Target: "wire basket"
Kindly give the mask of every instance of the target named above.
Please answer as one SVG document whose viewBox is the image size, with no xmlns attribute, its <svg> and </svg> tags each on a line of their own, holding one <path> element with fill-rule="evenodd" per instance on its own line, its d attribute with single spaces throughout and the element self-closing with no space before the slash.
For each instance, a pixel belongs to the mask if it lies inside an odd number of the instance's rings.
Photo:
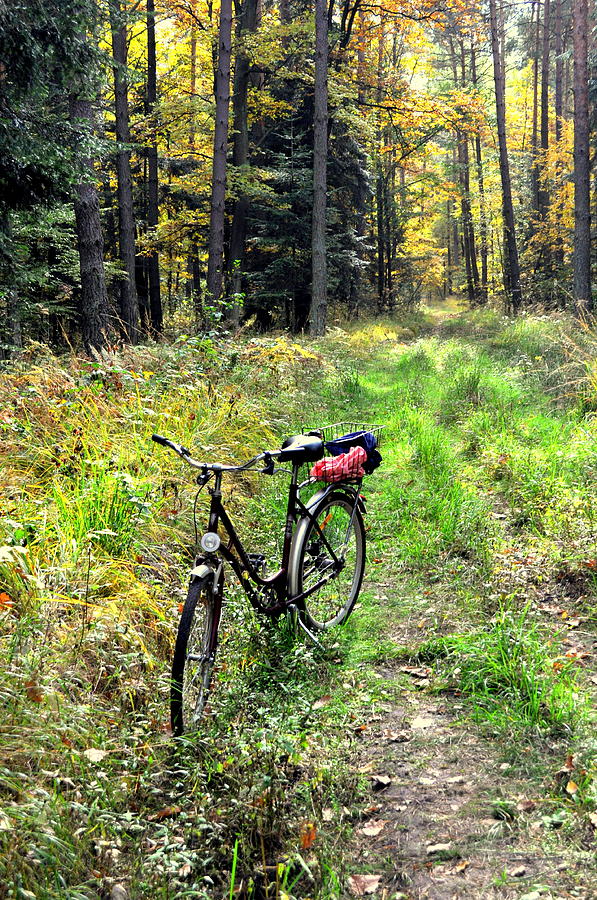
<svg viewBox="0 0 597 900">
<path fill-rule="evenodd" d="M 306 433 L 316 434 L 321 437 L 325 444 L 333 442 L 341 452 L 347 452 L 354 446 L 359 446 L 359 438 L 366 434 L 371 434 L 375 439 L 375 446 L 378 450 L 381 443 L 383 430 L 386 426 L 366 423 L 344 421 L 313 429 Z M 333 454 L 326 448 L 326 455 L 336 455 L 338 450 Z"/>
</svg>

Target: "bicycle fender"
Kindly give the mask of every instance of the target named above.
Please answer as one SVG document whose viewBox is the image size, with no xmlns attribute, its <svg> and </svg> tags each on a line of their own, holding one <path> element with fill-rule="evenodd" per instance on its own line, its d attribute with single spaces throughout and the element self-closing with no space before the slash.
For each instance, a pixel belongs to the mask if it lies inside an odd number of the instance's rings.
<svg viewBox="0 0 597 900">
<path fill-rule="evenodd" d="M 213 569 L 205 564 L 196 565 L 191 571 L 190 574 L 191 581 L 195 579 L 201 579 L 213 574 Z"/>
</svg>

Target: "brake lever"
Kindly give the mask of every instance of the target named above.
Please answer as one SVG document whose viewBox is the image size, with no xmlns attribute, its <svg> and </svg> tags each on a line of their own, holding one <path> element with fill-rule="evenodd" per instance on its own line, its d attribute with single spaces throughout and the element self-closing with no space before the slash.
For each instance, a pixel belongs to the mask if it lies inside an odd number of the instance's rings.
<svg viewBox="0 0 597 900">
<path fill-rule="evenodd" d="M 275 470 L 275 466 L 273 458 L 267 453 L 265 455 L 265 465 L 260 471 L 262 474 L 273 475 Z"/>
</svg>

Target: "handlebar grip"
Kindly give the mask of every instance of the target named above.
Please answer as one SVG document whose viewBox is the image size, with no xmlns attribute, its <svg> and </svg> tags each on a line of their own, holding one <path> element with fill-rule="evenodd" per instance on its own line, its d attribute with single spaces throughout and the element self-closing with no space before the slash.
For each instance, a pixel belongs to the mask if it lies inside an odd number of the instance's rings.
<svg viewBox="0 0 597 900">
<path fill-rule="evenodd" d="M 160 445 L 168 447 L 172 443 L 168 439 L 158 434 L 154 433 L 152 436 L 152 440 Z"/>
</svg>

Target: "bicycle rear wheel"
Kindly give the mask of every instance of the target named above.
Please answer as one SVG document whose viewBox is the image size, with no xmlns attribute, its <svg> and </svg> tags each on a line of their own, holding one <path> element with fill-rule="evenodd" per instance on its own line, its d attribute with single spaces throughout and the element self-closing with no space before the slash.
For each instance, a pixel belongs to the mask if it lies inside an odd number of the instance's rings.
<svg viewBox="0 0 597 900">
<path fill-rule="evenodd" d="M 209 694 L 217 647 L 217 636 L 221 606 L 221 596 L 214 588 L 213 575 L 201 578 L 194 578 L 191 582 L 179 624 L 172 666 L 171 687 L 171 724 L 174 735 L 178 736 L 196 728 L 203 713 Z"/>
<path fill-rule="evenodd" d="M 314 631 L 322 631 L 343 623 L 351 613 L 359 593 L 364 572 L 365 560 L 365 531 L 362 516 L 358 506 L 353 515 L 354 497 L 339 490 L 326 495 L 310 512 L 312 517 L 302 519 L 298 526 L 296 535 L 298 543 L 294 557 L 295 567 L 290 580 L 292 596 L 299 596 L 313 588 L 321 581 L 321 585 L 305 598 L 297 602 L 299 613 L 308 629 Z"/>
</svg>

